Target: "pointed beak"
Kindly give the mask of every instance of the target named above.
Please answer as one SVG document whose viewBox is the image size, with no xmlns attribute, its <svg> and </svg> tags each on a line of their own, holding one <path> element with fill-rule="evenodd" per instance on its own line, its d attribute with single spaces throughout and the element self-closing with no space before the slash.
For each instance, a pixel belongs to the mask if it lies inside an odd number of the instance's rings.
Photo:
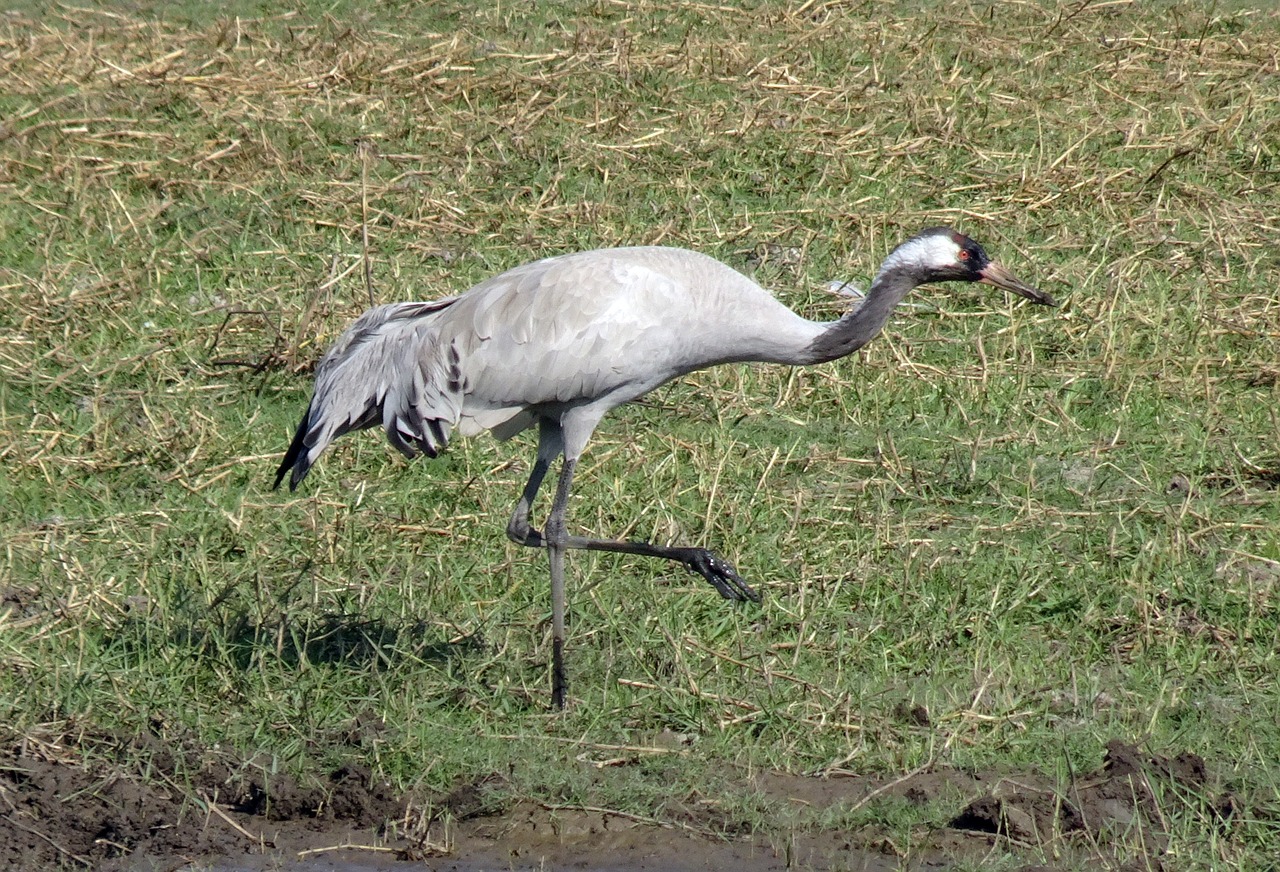
<svg viewBox="0 0 1280 872">
<path fill-rule="evenodd" d="M 1004 267 L 995 262 L 991 262 L 982 270 L 980 281 L 1024 297 L 1042 305 L 1057 306 L 1057 302 L 1049 295 L 1038 289 L 1023 282 Z"/>
</svg>

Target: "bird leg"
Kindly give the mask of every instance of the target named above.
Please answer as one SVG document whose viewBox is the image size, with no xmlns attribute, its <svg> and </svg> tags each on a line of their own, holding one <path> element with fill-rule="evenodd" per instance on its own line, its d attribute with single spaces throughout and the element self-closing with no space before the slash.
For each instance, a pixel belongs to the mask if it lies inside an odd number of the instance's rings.
<svg viewBox="0 0 1280 872">
<path fill-rule="evenodd" d="M 552 457 L 545 457 L 541 450 L 525 487 L 508 523 L 506 532 L 509 539 L 517 544 L 533 547 L 541 547 L 545 544 L 541 533 L 529 525 L 529 515 L 532 504 L 549 469 Z"/>
<path fill-rule="evenodd" d="M 549 555 L 553 612 L 552 617 L 553 640 L 552 663 L 552 704 L 557 709 L 564 709 L 567 679 L 564 667 L 563 654 L 565 635 L 566 596 L 564 574 L 564 561 L 567 539 L 565 517 L 576 459 L 566 457 L 563 462 L 561 472 L 551 510 L 546 527 L 546 542 Z"/>
<path fill-rule="evenodd" d="M 564 709 L 567 681 L 563 658 L 566 604 L 564 576 L 564 552 L 566 548 L 565 517 L 574 464 L 565 459 L 547 527 L 547 537 L 529 525 L 529 515 L 531 506 L 549 469 L 551 462 L 560 451 L 558 433 L 553 436 L 544 430 L 540 442 L 538 456 L 525 487 L 508 523 L 507 535 L 515 543 L 531 547 L 547 547 L 550 566 L 553 613 L 552 702 L 556 709 Z"/>
<path fill-rule="evenodd" d="M 736 571 L 732 565 L 708 549 L 683 546 L 660 546 L 645 542 L 587 538 L 565 534 L 564 539 L 564 550 L 588 550 L 630 554 L 665 559 L 678 563 L 692 573 L 701 575 L 724 598 L 733 601 L 746 601 L 759 602 L 761 598 Z M 550 458 L 543 458 L 541 451 L 527 484 L 507 526 L 507 535 L 515 543 L 531 547 L 543 547 L 549 544 L 540 531 L 530 526 L 528 519 L 531 505 L 549 468 Z M 561 486 L 565 482 L 562 473 Z"/>
<path fill-rule="evenodd" d="M 654 557 L 673 561 L 704 578 L 727 600 L 760 602 L 761 597 L 738 574 L 733 566 L 708 549 L 682 546 L 660 546 L 645 542 L 599 539 L 568 535 L 566 527 L 566 513 L 577 458 L 565 457 L 544 534 L 529 524 L 530 509 L 554 459 L 563 449 L 558 433 L 544 431 L 539 447 L 538 456 L 524 489 L 507 525 L 507 535 L 515 543 L 530 547 L 546 547 L 549 555 L 553 607 L 552 700 L 554 708 L 562 709 L 565 705 L 567 682 L 563 654 L 565 635 L 566 597 L 564 571 L 565 551 L 570 550 L 591 550 Z"/>
<path fill-rule="evenodd" d="M 730 563 L 708 549 L 688 546 L 659 546 L 647 542 L 594 539 L 570 536 L 566 544 L 566 548 L 630 554 L 665 559 L 681 564 L 689 572 L 701 575 L 723 598 L 733 601 L 761 602 L 761 596 L 750 587 Z"/>
</svg>

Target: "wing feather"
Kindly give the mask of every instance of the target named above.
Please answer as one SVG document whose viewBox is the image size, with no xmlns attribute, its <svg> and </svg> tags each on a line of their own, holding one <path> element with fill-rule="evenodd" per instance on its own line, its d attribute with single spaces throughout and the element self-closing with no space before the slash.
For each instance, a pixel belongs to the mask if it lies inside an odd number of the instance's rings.
<svg viewBox="0 0 1280 872">
<path fill-rule="evenodd" d="M 447 354 L 442 353 L 436 322 L 459 299 L 455 297 L 426 303 L 403 303 L 380 306 L 365 313 L 343 333 L 317 366 L 315 392 L 276 476 L 275 487 L 289 474 L 291 490 L 304 479 L 312 465 L 333 440 L 349 432 L 382 424 L 390 443 L 409 458 L 421 453 L 434 457 L 446 445 L 449 433 L 458 420 L 461 404 L 459 398 L 448 391 Z"/>
</svg>

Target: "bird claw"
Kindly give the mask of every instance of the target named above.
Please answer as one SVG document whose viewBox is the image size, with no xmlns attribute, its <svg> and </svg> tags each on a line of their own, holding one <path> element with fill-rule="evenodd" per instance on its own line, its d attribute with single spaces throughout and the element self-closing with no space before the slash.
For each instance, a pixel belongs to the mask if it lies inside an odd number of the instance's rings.
<svg viewBox="0 0 1280 872">
<path fill-rule="evenodd" d="M 743 601 L 760 602 L 762 598 L 737 573 L 733 566 L 710 551 L 700 549 L 696 551 L 684 561 L 684 567 L 691 572 L 699 574 L 704 578 L 726 599 L 734 601 Z"/>
</svg>

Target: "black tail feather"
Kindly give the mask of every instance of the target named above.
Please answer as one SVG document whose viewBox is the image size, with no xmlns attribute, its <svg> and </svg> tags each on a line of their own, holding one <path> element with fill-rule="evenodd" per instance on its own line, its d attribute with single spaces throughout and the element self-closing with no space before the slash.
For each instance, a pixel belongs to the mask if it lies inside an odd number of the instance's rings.
<svg viewBox="0 0 1280 872">
<path fill-rule="evenodd" d="M 277 489 L 285 478 L 286 474 L 292 470 L 289 486 L 290 491 L 296 490 L 297 485 L 307 476 L 310 466 L 307 460 L 307 447 L 305 443 L 305 437 L 309 428 L 309 421 L 311 410 L 310 404 L 304 414 L 292 441 L 277 471 L 276 476 L 272 489 Z"/>
</svg>

